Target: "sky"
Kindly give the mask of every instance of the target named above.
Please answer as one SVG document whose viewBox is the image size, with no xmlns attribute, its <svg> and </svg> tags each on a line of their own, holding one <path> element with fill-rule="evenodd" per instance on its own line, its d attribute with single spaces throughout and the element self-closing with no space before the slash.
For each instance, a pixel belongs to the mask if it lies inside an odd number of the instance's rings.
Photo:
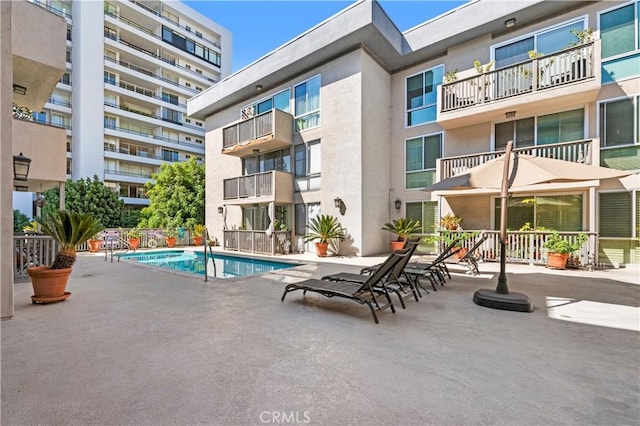
<svg viewBox="0 0 640 426">
<path fill-rule="evenodd" d="M 274 1 L 270 0 L 251 1 L 245 0 L 191 0 L 184 3 L 232 32 L 233 42 L 232 51 L 232 68 L 234 72 L 240 69 L 321 22 L 353 3 L 353 1 L 323 0 L 324 1 L 302 0 Z M 380 0 L 379 3 L 400 30 L 404 31 L 465 3 L 464 1 L 406 0 Z"/>
</svg>

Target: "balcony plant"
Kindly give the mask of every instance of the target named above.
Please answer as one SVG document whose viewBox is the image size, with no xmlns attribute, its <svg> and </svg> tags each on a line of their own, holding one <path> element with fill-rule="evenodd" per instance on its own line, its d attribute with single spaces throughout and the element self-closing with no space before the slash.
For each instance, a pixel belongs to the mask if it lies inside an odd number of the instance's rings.
<svg viewBox="0 0 640 426">
<path fill-rule="evenodd" d="M 566 238 L 561 236 L 557 231 L 553 231 L 547 238 L 543 245 L 548 251 L 547 259 L 548 257 L 547 267 L 558 269 L 565 269 L 568 258 L 570 254 L 581 248 L 583 244 L 587 241 L 587 235 L 582 233 L 578 234 L 575 241 L 573 243 Z"/>
<path fill-rule="evenodd" d="M 140 244 L 140 239 L 142 235 L 140 230 L 136 228 L 133 228 L 127 232 L 127 241 L 128 243 L 134 250 L 139 248 Z"/>
<path fill-rule="evenodd" d="M 397 236 L 396 241 L 390 241 L 390 247 L 392 251 L 402 249 L 405 240 L 413 234 L 422 232 L 422 228 L 420 222 L 414 219 L 401 217 L 399 219 L 386 223 L 382 229 L 391 232 Z"/>
<path fill-rule="evenodd" d="M 204 231 L 206 230 L 206 227 L 202 224 L 195 224 L 192 228 L 192 237 L 194 245 L 198 246 L 202 244 Z"/>
<path fill-rule="evenodd" d="M 450 213 L 449 213 L 442 217 L 441 216 L 440 225 L 440 226 L 446 229 L 447 230 L 455 230 L 459 229 L 460 225 L 460 224 L 463 220 L 463 219 L 454 215 Z"/>
<path fill-rule="evenodd" d="M 52 237 L 59 244 L 59 249 L 51 266 L 37 266 L 28 269 L 34 291 L 32 298 L 32 303 L 47 303 L 65 300 L 72 294 L 65 291 L 68 279 L 77 256 L 76 247 L 88 241 L 90 237 L 103 230 L 104 226 L 90 215 L 69 212 L 65 210 L 48 214 L 43 218 L 37 219 L 43 233 Z"/>
<path fill-rule="evenodd" d="M 319 257 L 327 257 L 328 245 L 330 240 L 344 240 L 345 236 L 345 233 L 339 221 L 336 217 L 329 215 L 320 215 L 310 220 L 309 225 L 309 232 L 304 237 L 304 242 L 315 241 L 316 253 Z"/>
<path fill-rule="evenodd" d="M 177 232 L 176 228 L 170 227 L 172 228 L 168 228 L 163 231 L 165 236 L 167 247 L 171 248 L 175 247 L 177 239 Z"/>
<path fill-rule="evenodd" d="M 101 237 L 97 232 L 96 234 L 92 235 L 87 242 L 88 244 L 89 250 L 90 252 L 94 253 L 99 251 L 103 241 Z"/>
</svg>

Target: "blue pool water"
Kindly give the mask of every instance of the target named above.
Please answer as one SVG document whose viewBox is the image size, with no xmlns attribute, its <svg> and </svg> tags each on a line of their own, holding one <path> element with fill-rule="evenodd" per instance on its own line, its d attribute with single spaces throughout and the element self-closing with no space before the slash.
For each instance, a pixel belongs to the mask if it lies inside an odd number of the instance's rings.
<svg viewBox="0 0 640 426">
<path fill-rule="evenodd" d="M 205 275 L 204 253 L 198 252 L 179 250 L 162 251 L 122 254 L 120 258 L 144 264 L 185 272 L 195 273 Z M 296 266 L 297 264 L 260 259 L 235 256 L 214 253 L 216 277 L 221 278 L 227 278 L 253 275 Z M 210 255 L 206 257 L 209 263 L 208 268 L 208 276 L 214 276 L 214 269 Z"/>
</svg>

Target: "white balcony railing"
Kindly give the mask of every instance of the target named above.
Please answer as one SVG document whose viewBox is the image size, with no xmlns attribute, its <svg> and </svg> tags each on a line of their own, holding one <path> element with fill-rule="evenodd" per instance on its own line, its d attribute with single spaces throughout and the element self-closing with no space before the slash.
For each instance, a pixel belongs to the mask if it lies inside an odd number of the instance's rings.
<svg viewBox="0 0 640 426">
<path fill-rule="evenodd" d="M 230 230 L 224 230 L 224 250 L 230 250 L 273 255 L 276 254 L 287 254 L 291 252 L 291 231 L 277 231 L 273 232 L 268 235 L 266 231 Z"/>
<path fill-rule="evenodd" d="M 236 177 L 224 180 L 224 200 L 257 197 L 268 197 L 273 196 L 274 192 L 275 175 L 276 171 L 270 171 L 268 172 L 260 173 L 244 176 Z"/>
</svg>

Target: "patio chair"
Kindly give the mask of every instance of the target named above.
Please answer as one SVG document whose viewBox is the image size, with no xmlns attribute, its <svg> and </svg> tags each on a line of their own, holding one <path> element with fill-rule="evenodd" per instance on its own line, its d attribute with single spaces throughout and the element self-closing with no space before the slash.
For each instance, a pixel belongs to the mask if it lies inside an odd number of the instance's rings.
<svg viewBox="0 0 640 426">
<path fill-rule="evenodd" d="M 478 262 L 475 254 L 482 244 L 486 241 L 488 237 L 487 235 L 483 235 L 467 252 L 461 259 L 460 257 L 459 263 L 465 263 L 468 269 L 467 273 L 474 275 L 480 275 Z"/>
<path fill-rule="evenodd" d="M 308 291 L 315 292 L 327 297 L 340 297 L 352 300 L 360 304 L 366 304 L 370 309 L 374 319 L 375 323 L 379 323 L 375 310 L 381 311 L 389 307 L 394 314 L 396 312 L 388 292 L 383 295 L 388 302 L 382 305 L 378 303 L 376 296 L 379 292 L 373 290 L 373 286 L 380 285 L 384 288 L 384 279 L 391 272 L 394 267 L 407 253 L 402 253 L 398 251 L 391 254 L 376 272 L 369 276 L 365 282 L 360 286 L 353 285 L 353 283 L 336 281 L 330 281 L 314 279 L 309 279 L 296 283 L 292 283 L 287 285 L 282 296 L 281 301 L 283 301 L 288 293 L 297 290 L 303 290 L 303 296 Z"/>
<path fill-rule="evenodd" d="M 457 253 L 461 249 L 456 247 L 459 242 L 459 239 L 455 239 L 434 259 L 428 263 L 412 262 L 407 265 L 404 272 L 409 276 L 415 279 L 416 286 L 421 288 L 427 292 L 426 288 L 422 287 L 420 280 L 420 278 L 426 278 L 429 280 L 434 291 L 437 291 L 436 283 L 443 287 L 447 277 L 451 280 L 451 276 L 445 261 Z"/>
<path fill-rule="evenodd" d="M 377 284 L 373 286 L 373 290 L 382 294 L 389 290 L 396 293 L 403 309 L 407 308 L 403 299 L 413 296 L 417 302 L 420 296 L 413 279 L 404 272 L 405 268 L 420 242 L 420 238 L 415 238 L 405 242 L 405 248 L 400 252 L 406 252 L 402 259 L 396 264 L 385 279 L 381 281 L 384 285 Z M 322 280 L 348 282 L 354 285 L 362 285 L 376 269 L 366 268 L 359 274 L 342 272 L 322 277 Z"/>
</svg>

